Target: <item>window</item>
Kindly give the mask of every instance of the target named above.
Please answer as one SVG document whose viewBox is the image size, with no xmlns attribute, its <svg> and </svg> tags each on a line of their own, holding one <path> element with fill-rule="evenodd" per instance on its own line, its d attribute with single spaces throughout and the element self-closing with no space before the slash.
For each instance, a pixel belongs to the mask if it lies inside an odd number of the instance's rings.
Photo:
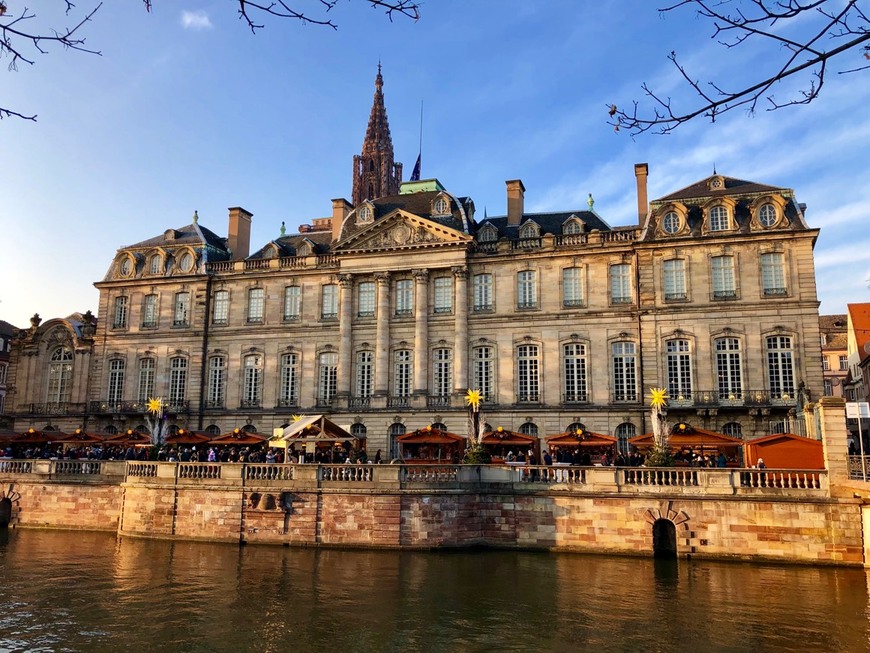
<svg viewBox="0 0 870 653">
<path fill-rule="evenodd" d="M 209 359 L 206 395 L 206 407 L 213 408 L 223 408 L 225 404 L 226 364 L 226 359 L 221 356 L 214 356 Z"/>
<path fill-rule="evenodd" d="M 792 345 L 792 338 L 785 336 L 773 336 L 766 339 L 767 350 L 768 376 L 771 396 L 772 400 L 780 400 L 787 401 L 795 397 L 794 369 Z"/>
<path fill-rule="evenodd" d="M 188 366 L 188 362 L 186 358 L 180 357 L 173 357 L 170 361 L 169 396 L 169 405 L 175 407 L 182 405 L 185 400 L 186 394 L 186 385 Z"/>
<path fill-rule="evenodd" d="M 824 388 L 824 396 L 833 396 L 833 385 L 832 380 L 828 379 L 823 380 Z"/>
<path fill-rule="evenodd" d="M 636 368 L 636 348 L 634 342 L 617 342 L 612 344 L 613 386 L 613 401 L 634 401 L 638 400 L 637 391 Z"/>
<path fill-rule="evenodd" d="M 525 435 L 536 437 L 538 436 L 539 432 L 538 428 L 536 424 L 531 422 L 524 422 L 519 428 L 519 432 Z"/>
<path fill-rule="evenodd" d="M 185 327 L 189 326 L 190 312 L 190 292 L 180 292 L 175 294 L 174 310 L 173 327 Z"/>
<path fill-rule="evenodd" d="M 367 428 L 364 424 L 358 423 L 353 423 L 350 428 L 350 434 L 356 438 L 362 439 L 366 437 L 367 433 Z"/>
<path fill-rule="evenodd" d="M 675 339 L 666 341 L 666 364 L 668 384 L 668 393 L 672 400 L 683 402 L 691 398 L 692 394 L 692 379 L 689 341 L 684 339 Z"/>
<path fill-rule="evenodd" d="M 438 348 L 433 351 L 433 376 L 432 395 L 440 397 L 446 397 L 450 395 L 452 388 L 452 351 L 447 348 Z"/>
<path fill-rule="evenodd" d="M 536 402 L 540 401 L 539 390 L 539 348 L 535 345 L 522 345 L 517 348 L 517 401 L 522 402 Z"/>
<path fill-rule="evenodd" d="M 403 435 L 406 431 L 405 425 L 401 423 L 394 423 L 390 425 L 388 433 L 389 445 L 389 452 L 390 458 L 397 458 L 400 452 L 399 444 L 396 440 L 396 437 Z"/>
<path fill-rule="evenodd" d="M 330 405 L 335 395 L 337 386 L 337 376 L 338 354 L 334 352 L 324 352 L 319 355 L 318 362 L 318 372 L 317 403 L 320 405 Z"/>
<path fill-rule="evenodd" d="M 253 354 L 244 357 L 244 371 L 241 408 L 261 407 L 262 393 L 263 357 L 259 354 Z"/>
<path fill-rule="evenodd" d="M 367 281 L 359 283 L 357 296 L 358 300 L 357 315 L 362 318 L 375 316 L 376 298 L 376 286 L 374 282 Z"/>
<path fill-rule="evenodd" d="M 449 205 L 446 199 L 439 197 L 434 204 L 434 215 L 445 215 L 449 213 Z"/>
<path fill-rule="evenodd" d="M 665 233 L 672 234 L 676 234 L 680 228 L 680 218 L 676 212 L 671 211 L 665 215 L 662 224 L 662 228 Z"/>
<path fill-rule="evenodd" d="M 715 206 L 710 209 L 709 218 L 710 231 L 723 231 L 728 230 L 729 226 L 728 215 L 728 210 L 723 206 Z"/>
<path fill-rule="evenodd" d="M 631 266 L 628 264 L 615 264 L 610 266 L 611 296 L 611 303 L 618 304 L 630 303 L 632 299 L 631 288 L 631 278 L 630 280 Z"/>
<path fill-rule="evenodd" d="M 128 306 L 128 298 L 125 296 L 120 296 L 115 298 L 114 307 L 113 324 L 113 328 L 118 329 L 127 328 Z"/>
<path fill-rule="evenodd" d="M 158 310 L 158 296 L 155 294 L 149 294 L 144 296 L 142 314 L 142 328 L 157 328 Z"/>
<path fill-rule="evenodd" d="M 477 347 L 472 350 L 472 388 L 480 391 L 482 398 L 486 401 L 492 401 L 494 397 L 494 348 L 487 346 L 482 347 Z"/>
<path fill-rule="evenodd" d="M 684 259 L 671 259 L 663 261 L 663 276 L 664 296 L 665 300 L 683 300 L 687 298 L 686 286 L 685 263 Z"/>
<path fill-rule="evenodd" d="M 204 430 L 205 433 L 215 436 L 220 435 L 221 431 L 220 427 L 216 424 L 209 424 Z"/>
<path fill-rule="evenodd" d="M 0 385 L 5 384 L 7 375 L 8 364 L 4 363 L 0 363 Z"/>
<path fill-rule="evenodd" d="M 280 369 L 278 406 L 282 407 L 295 406 L 298 404 L 299 381 L 299 372 L 298 367 L 299 359 L 298 354 L 294 352 L 290 352 L 282 355 L 280 361 Z"/>
<path fill-rule="evenodd" d="M 71 349 L 62 346 L 55 349 L 50 356 L 47 395 L 47 403 L 52 404 L 65 403 L 69 401 L 72 384 L 73 354 Z"/>
<path fill-rule="evenodd" d="M 284 293 L 283 321 L 295 321 L 300 319 L 301 313 L 301 287 L 296 285 L 286 286 Z"/>
<path fill-rule="evenodd" d="M 144 358 L 139 361 L 138 387 L 137 398 L 138 403 L 143 404 L 154 396 L 154 386 L 156 362 L 154 358 Z"/>
<path fill-rule="evenodd" d="M 192 270 L 194 261 L 193 256 L 188 252 L 184 252 L 179 260 L 179 266 L 180 270 L 184 272 L 188 272 Z"/>
<path fill-rule="evenodd" d="M 109 362 L 109 371 L 107 401 L 110 404 L 119 404 L 123 399 L 123 392 L 125 372 L 125 361 L 120 359 L 114 359 Z"/>
<path fill-rule="evenodd" d="M 517 275 L 517 309 L 526 309 L 537 308 L 537 293 L 536 272 L 531 270 L 520 271 Z"/>
<path fill-rule="evenodd" d="M 563 226 L 563 235 L 574 235 L 581 234 L 583 230 L 582 224 L 578 220 L 572 219 L 565 222 Z"/>
<path fill-rule="evenodd" d="M 490 225 L 485 225 L 478 233 L 478 237 L 479 241 L 484 242 L 495 242 L 498 238 L 498 232 L 496 228 Z"/>
<path fill-rule="evenodd" d="M 823 369 L 825 371 L 829 371 L 830 369 L 830 364 L 828 359 L 826 355 L 822 357 Z"/>
<path fill-rule="evenodd" d="M 629 439 L 636 436 L 636 428 L 634 424 L 626 422 L 618 425 L 615 433 L 617 438 L 619 451 L 625 454 L 630 453 L 630 448 Z"/>
<path fill-rule="evenodd" d="M 759 221 L 762 226 L 766 228 L 772 227 L 777 222 L 777 212 L 775 206 L 769 203 L 762 206 L 759 211 Z"/>
<path fill-rule="evenodd" d="M 225 325 L 228 323 L 229 305 L 229 291 L 225 290 L 219 290 L 214 293 L 213 314 L 213 324 L 218 325 Z"/>
<path fill-rule="evenodd" d="M 539 227 L 536 223 L 532 222 L 526 222 L 520 229 L 519 235 L 520 239 L 534 239 L 539 237 L 540 233 Z"/>
<path fill-rule="evenodd" d="M 122 276 L 128 276 L 132 273 L 133 269 L 133 264 L 132 260 L 128 257 L 124 257 L 120 263 L 120 272 Z"/>
<path fill-rule="evenodd" d="M 362 224 L 371 222 L 373 219 L 373 212 L 370 206 L 364 205 L 359 210 L 357 214 L 357 223 Z"/>
<path fill-rule="evenodd" d="M 716 355 L 716 365 L 718 380 L 718 391 L 720 398 L 738 399 L 742 398 L 742 382 L 740 341 L 736 338 L 729 337 L 717 339 L 714 344 Z"/>
<path fill-rule="evenodd" d="M 722 299 L 737 298 L 734 270 L 734 257 L 726 255 L 725 256 L 715 256 L 711 260 L 713 295 L 713 299 Z"/>
<path fill-rule="evenodd" d="M 582 279 L 582 269 L 578 267 L 564 268 L 562 273 L 563 306 L 566 307 L 577 307 L 582 306 L 584 301 Z"/>
<path fill-rule="evenodd" d="M 451 313 L 453 309 L 453 279 L 450 277 L 436 277 L 434 280 L 434 313 Z"/>
<path fill-rule="evenodd" d="M 248 292 L 247 323 L 262 323 L 264 316 L 264 308 L 265 292 L 263 288 L 250 288 Z"/>
<path fill-rule="evenodd" d="M 782 253 L 776 252 L 762 254 L 760 258 L 761 264 L 762 287 L 763 295 L 768 296 L 777 296 L 786 295 L 787 291 L 784 268 L 784 257 Z"/>
<path fill-rule="evenodd" d="M 321 301 L 321 319 L 336 319 L 338 316 L 338 284 L 326 284 L 322 286 Z"/>
<path fill-rule="evenodd" d="M 489 273 L 480 274 L 474 275 L 472 279 L 473 295 L 473 311 L 489 311 L 493 310 L 493 275 Z"/>
<path fill-rule="evenodd" d="M 395 351 L 394 359 L 395 363 L 394 387 L 393 396 L 400 397 L 405 397 L 410 396 L 412 389 L 412 351 L 404 349 Z"/>
<path fill-rule="evenodd" d="M 358 398 L 367 398 L 371 396 L 373 383 L 373 372 L 374 354 L 370 351 L 362 351 L 357 353 L 356 368 L 356 379 L 355 396 Z"/>
<path fill-rule="evenodd" d="M 839 370 L 844 371 L 848 370 L 848 355 L 841 355 L 838 357 L 839 363 Z"/>
<path fill-rule="evenodd" d="M 723 434 L 730 437 L 739 438 L 743 437 L 742 425 L 737 422 L 728 422 L 722 426 L 721 430 Z"/>
<path fill-rule="evenodd" d="M 413 311 L 413 301 L 414 283 L 412 279 L 400 279 L 396 281 L 396 315 L 410 315 Z"/>
<path fill-rule="evenodd" d="M 155 254 L 150 257 L 149 262 L 149 273 L 152 275 L 156 275 L 160 274 L 162 266 L 162 259 L 160 255 Z"/>
<path fill-rule="evenodd" d="M 587 388 L 587 370 L 586 347 L 584 343 L 567 343 L 563 348 L 564 394 L 565 403 L 578 402 L 584 402 L 588 401 Z"/>
</svg>

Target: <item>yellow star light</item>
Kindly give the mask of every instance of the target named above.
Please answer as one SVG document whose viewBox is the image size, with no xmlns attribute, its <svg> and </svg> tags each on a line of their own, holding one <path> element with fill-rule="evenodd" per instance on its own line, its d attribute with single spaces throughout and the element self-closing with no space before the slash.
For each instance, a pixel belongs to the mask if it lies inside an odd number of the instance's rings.
<svg viewBox="0 0 870 653">
<path fill-rule="evenodd" d="M 472 407 L 472 409 L 476 410 L 478 409 L 482 399 L 482 393 L 480 390 L 476 390 L 468 389 L 465 399 L 466 405 Z"/>
<path fill-rule="evenodd" d="M 291 420 L 294 422 L 297 422 L 301 420 L 302 419 L 302 415 L 298 414 L 295 414 L 291 416 Z"/>
<path fill-rule="evenodd" d="M 163 403 L 162 399 L 158 397 L 159 398 L 149 398 L 147 404 L 147 411 L 151 413 L 156 415 L 162 412 L 163 407 Z"/>
<path fill-rule="evenodd" d="M 654 408 L 661 408 L 666 406 L 666 401 L 668 397 L 666 389 L 662 388 L 651 388 L 649 397 L 650 399 L 650 406 Z"/>
</svg>

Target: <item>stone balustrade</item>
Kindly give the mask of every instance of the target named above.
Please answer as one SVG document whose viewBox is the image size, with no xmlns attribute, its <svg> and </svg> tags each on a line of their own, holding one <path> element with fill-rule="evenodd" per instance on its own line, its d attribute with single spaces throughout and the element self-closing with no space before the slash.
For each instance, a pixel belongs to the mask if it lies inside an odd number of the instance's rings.
<svg viewBox="0 0 870 653">
<path fill-rule="evenodd" d="M 0 480 L 37 477 L 75 481 L 156 485 L 167 484 L 182 485 L 292 487 L 297 489 L 352 486 L 362 488 L 437 488 L 472 489 L 483 484 L 497 484 L 523 491 L 558 491 L 617 494 L 681 494 L 721 496 L 830 496 L 828 476 L 825 470 L 581 467 L 567 466 L 412 464 L 392 465 L 221 463 L 61 460 L 0 460 Z"/>
</svg>

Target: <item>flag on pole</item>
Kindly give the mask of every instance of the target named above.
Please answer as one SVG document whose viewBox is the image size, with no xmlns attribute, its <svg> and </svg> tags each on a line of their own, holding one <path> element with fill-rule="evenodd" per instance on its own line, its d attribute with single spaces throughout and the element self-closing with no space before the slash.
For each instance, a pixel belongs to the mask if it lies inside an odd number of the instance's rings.
<svg viewBox="0 0 870 653">
<path fill-rule="evenodd" d="M 421 152 L 418 156 L 409 181 L 419 181 L 421 172 Z"/>
</svg>

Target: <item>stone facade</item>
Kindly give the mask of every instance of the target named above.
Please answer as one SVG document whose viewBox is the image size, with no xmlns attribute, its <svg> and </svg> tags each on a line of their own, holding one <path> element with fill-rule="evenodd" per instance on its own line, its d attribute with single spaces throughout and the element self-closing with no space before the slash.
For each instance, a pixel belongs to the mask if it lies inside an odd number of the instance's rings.
<svg viewBox="0 0 870 653">
<path fill-rule="evenodd" d="M 477 218 L 472 199 L 451 193 L 435 179 L 409 182 L 385 196 L 333 201 L 333 215 L 276 238 L 249 255 L 247 247 L 251 214 L 240 207 L 231 208 L 227 239 L 194 222 L 118 251 L 99 287 L 99 326 L 85 334 L 82 319 L 52 320 L 23 332 L 12 353 L 10 399 L 16 428 L 111 431 L 142 427 L 144 403 L 151 396 L 163 397 L 173 425 L 222 433 L 244 426 L 266 433 L 289 422 L 293 414 L 321 413 L 367 437 L 369 451 L 396 456 L 395 436 L 436 422 L 457 433 L 466 432 L 465 390 L 474 386 L 484 391 L 483 417 L 490 425 L 542 436 L 577 426 L 626 439 L 649 431 L 644 397 L 651 386 L 669 388 L 671 418 L 745 438 L 792 429 L 804 402 L 823 393 L 813 247 L 819 231 L 809 228 L 792 190 L 715 174 L 653 202 L 646 202 L 647 165 L 635 169 L 639 209 L 638 224 L 612 228 L 590 205 L 553 213 L 526 213 L 522 181 L 507 181 L 507 216 Z M 384 112 L 382 128 L 367 135 L 364 154 L 387 125 Z M 379 75 L 373 115 L 382 100 Z"/>
</svg>

